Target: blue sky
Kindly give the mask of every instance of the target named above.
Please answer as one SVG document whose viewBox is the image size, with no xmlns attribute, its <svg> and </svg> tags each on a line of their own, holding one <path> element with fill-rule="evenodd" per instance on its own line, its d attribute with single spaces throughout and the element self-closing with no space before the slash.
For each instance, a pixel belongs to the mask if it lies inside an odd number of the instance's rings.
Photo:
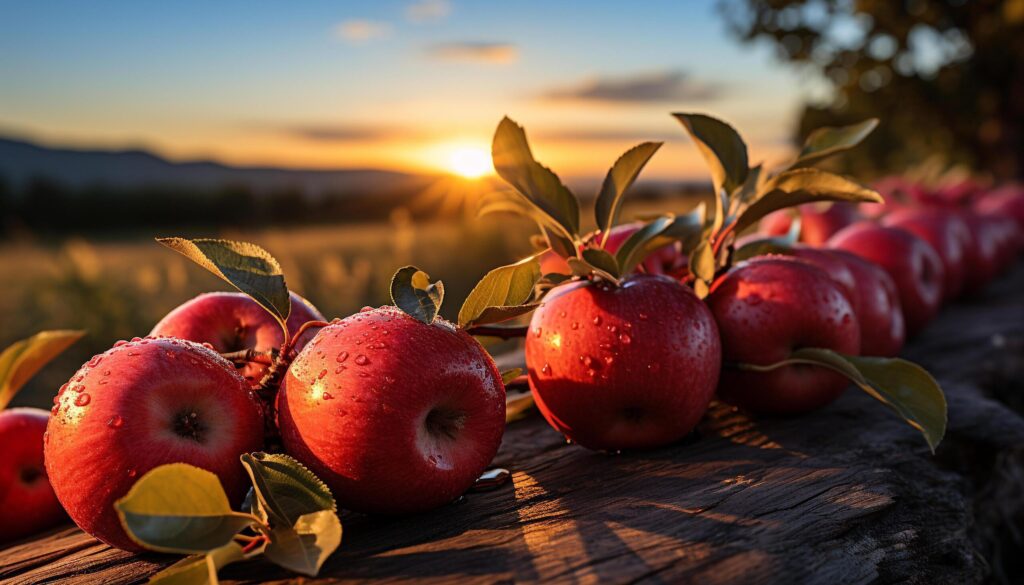
<svg viewBox="0 0 1024 585">
<path fill-rule="evenodd" d="M 780 157 L 799 105 L 815 84 L 773 60 L 769 47 L 742 45 L 730 36 L 714 2 L 474 2 L 455 0 L 412 0 L 399 2 L 0 2 L 0 132 L 58 144 L 119 147 L 144 146 L 175 159 L 212 158 L 232 163 L 312 167 L 442 168 L 453 148 L 486 148 L 496 123 L 507 114 L 525 125 L 540 159 L 567 176 L 599 176 L 622 150 L 645 138 L 672 140 L 651 166 L 652 176 L 688 178 L 702 171 L 669 111 L 700 110 L 732 121 L 752 144 L 754 158 Z"/>
</svg>

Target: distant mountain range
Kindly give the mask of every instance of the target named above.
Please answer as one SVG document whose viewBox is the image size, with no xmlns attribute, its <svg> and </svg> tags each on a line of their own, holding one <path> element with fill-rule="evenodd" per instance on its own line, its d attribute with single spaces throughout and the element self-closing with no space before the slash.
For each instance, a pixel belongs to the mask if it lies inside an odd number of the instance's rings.
<svg viewBox="0 0 1024 585">
<path fill-rule="evenodd" d="M 42 178 L 54 181 L 71 190 L 93 187 L 107 187 L 121 189 L 157 187 L 193 190 L 209 190 L 232 186 L 244 186 L 257 194 L 293 188 L 310 197 L 326 195 L 349 195 L 388 192 L 392 193 L 417 191 L 436 180 L 437 176 L 368 169 L 349 169 L 327 170 L 231 166 L 209 161 L 173 162 L 143 150 L 111 150 L 62 148 L 48 147 L 17 139 L 0 138 L 0 177 L 14 193 L 20 191 L 33 179 Z"/>
</svg>

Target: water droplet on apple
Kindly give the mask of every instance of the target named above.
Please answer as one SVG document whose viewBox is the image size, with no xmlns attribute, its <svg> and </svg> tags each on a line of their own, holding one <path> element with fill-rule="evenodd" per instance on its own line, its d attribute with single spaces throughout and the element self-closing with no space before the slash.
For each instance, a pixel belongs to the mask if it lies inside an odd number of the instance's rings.
<svg viewBox="0 0 1024 585">
<path fill-rule="evenodd" d="M 368 312 L 373 310 L 373 307 L 369 306 L 365 306 L 360 309 L 360 312 Z"/>
<path fill-rule="evenodd" d="M 58 402 L 58 404 L 54 404 L 54 405 L 50 410 L 51 414 L 55 414 L 54 415 L 58 412 L 60 407 Z"/>
<path fill-rule="evenodd" d="M 334 398 L 333 397 L 330 393 L 326 392 L 325 391 L 322 395 L 322 399 L 326 401 L 327 400 L 331 400 Z"/>
<path fill-rule="evenodd" d="M 584 365 L 589 368 L 593 365 L 594 361 L 592 357 L 588 356 L 581 356 L 582 360 L 581 360 Z"/>
<path fill-rule="evenodd" d="M 43 436 L 44 444 L 44 445 L 48 444 L 50 437 L 49 432 L 47 431 L 45 431 Z"/>
<path fill-rule="evenodd" d="M 335 373 L 338 374 L 339 374 L 346 370 L 346 367 L 342 365 L 343 366 L 339 366 L 335 369 Z"/>
<path fill-rule="evenodd" d="M 610 355 L 603 357 L 604 361 L 607 365 L 611 365 L 614 361 L 614 357 Z"/>
<path fill-rule="evenodd" d="M 545 363 L 541 369 L 541 373 L 546 375 L 551 373 L 551 368 L 549 364 Z"/>
<path fill-rule="evenodd" d="M 95 355 L 87 364 L 87 366 L 91 367 L 95 367 L 99 365 L 99 364 L 102 360 L 103 356 L 101 355 Z"/>
<path fill-rule="evenodd" d="M 619 335 L 619 340 L 622 344 L 627 345 L 629 345 L 632 341 L 632 340 L 629 334 L 624 333 Z"/>
<path fill-rule="evenodd" d="M 599 326 L 602 322 L 602 318 L 598 315 L 593 318 L 593 323 L 595 326 Z"/>
<path fill-rule="evenodd" d="M 127 473 L 128 477 L 132 478 L 136 477 L 137 473 L 137 471 L 133 469 L 129 469 Z"/>
<path fill-rule="evenodd" d="M 133 337 L 131 340 L 131 342 L 136 342 L 136 343 L 142 340 L 142 338 L 138 337 Z"/>
<path fill-rule="evenodd" d="M 370 362 L 369 358 L 368 358 L 364 355 L 360 354 L 354 360 L 357 365 L 363 366 L 369 364 Z"/>
<path fill-rule="evenodd" d="M 642 312 L 638 314 L 638 318 L 643 321 L 647 320 L 648 319 L 648 315 L 645 313 Z"/>
<path fill-rule="evenodd" d="M 128 341 L 124 340 L 119 340 L 113 344 L 113 347 L 120 347 L 128 343 Z"/>
<path fill-rule="evenodd" d="M 617 326 L 612 324 L 607 326 L 608 331 L 613 334 L 617 333 L 618 329 L 618 327 Z"/>
<path fill-rule="evenodd" d="M 346 361 L 350 354 L 346 351 L 342 351 L 336 356 L 336 361 L 340 363 Z"/>
<path fill-rule="evenodd" d="M 596 371 L 593 369 L 588 369 L 587 371 L 587 375 L 590 377 L 595 377 L 596 375 Z"/>
<path fill-rule="evenodd" d="M 535 338 L 539 338 L 541 335 L 541 328 L 535 328 L 533 331 L 534 336 Z"/>
<path fill-rule="evenodd" d="M 361 372 L 360 371 L 359 376 L 365 378 L 369 377 L 369 373 L 365 372 Z"/>
<path fill-rule="evenodd" d="M 576 330 L 579 328 L 579 323 L 574 321 L 574 322 L 571 323 L 571 329 Z"/>
<path fill-rule="evenodd" d="M 121 428 L 124 423 L 123 418 L 119 415 L 115 415 L 107 421 L 107 426 L 114 429 Z"/>
<path fill-rule="evenodd" d="M 651 362 L 653 363 L 648 364 L 647 368 L 650 372 L 655 373 L 659 371 L 661 366 L 660 363 L 656 362 Z"/>
<path fill-rule="evenodd" d="M 319 381 L 319 379 L 323 379 L 327 374 L 328 373 L 326 369 L 322 369 L 317 378 Z"/>
<path fill-rule="evenodd" d="M 395 381 L 395 379 L 393 377 L 389 376 L 385 376 L 384 379 L 385 383 L 390 384 L 394 383 Z"/>
<path fill-rule="evenodd" d="M 90 394 L 84 393 L 79 394 L 75 400 L 74 403 L 76 406 L 83 407 L 89 404 L 91 400 Z"/>
</svg>

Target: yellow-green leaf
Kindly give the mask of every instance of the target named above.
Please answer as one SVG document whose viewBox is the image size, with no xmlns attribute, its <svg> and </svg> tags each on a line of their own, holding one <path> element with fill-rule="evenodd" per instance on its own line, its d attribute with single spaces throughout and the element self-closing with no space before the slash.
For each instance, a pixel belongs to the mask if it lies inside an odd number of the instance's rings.
<svg viewBox="0 0 1024 585">
<path fill-rule="evenodd" d="M 552 171 L 539 163 L 534 159 L 523 128 L 505 116 L 496 129 L 492 144 L 493 165 L 498 175 L 513 187 L 528 201 L 549 217 L 565 231 L 565 235 L 572 239 L 578 238 L 579 229 L 579 203 L 575 196 Z"/>
<path fill-rule="evenodd" d="M 947 404 L 940 386 L 928 372 L 916 364 L 902 359 L 845 355 L 823 348 L 803 348 L 795 351 L 786 360 L 765 366 L 742 364 L 737 367 L 754 371 L 768 371 L 791 364 L 806 364 L 826 367 L 845 376 L 861 389 L 893 410 L 912 426 L 920 431 L 933 452 L 944 436 L 947 424 Z"/>
<path fill-rule="evenodd" d="M 289 570 L 312 577 L 316 576 L 324 563 L 340 544 L 342 536 L 342 526 L 335 512 L 328 510 L 323 510 L 301 516 L 292 527 L 283 526 L 272 531 L 270 541 L 264 550 L 264 555 L 272 562 Z"/>
<path fill-rule="evenodd" d="M 312 472 L 289 455 L 258 453 L 244 454 L 240 458 L 252 481 L 256 498 L 262 508 L 275 525 L 291 526 L 303 515 L 322 510 L 336 511 L 335 501 L 328 487 Z"/>
<path fill-rule="evenodd" d="M 275 317 L 283 327 L 290 313 L 290 297 L 280 265 L 264 248 L 251 243 L 217 239 L 188 239 L 176 237 L 156 239 L 159 243 L 185 256 L 251 297 Z"/>
<path fill-rule="evenodd" d="M 217 574 L 221 568 L 245 558 L 242 547 L 235 542 L 231 542 L 221 547 L 210 551 L 204 555 L 195 555 L 187 557 L 152 576 L 149 581 L 149 585 L 217 585 L 219 582 Z"/>
<path fill-rule="evenodd" d="M 260 520 L 254 516 L 233 511 L 217 476 L 211 472 L 183 463 L 159 466 L 141 477 L 124 497 L 115 502 L 115 507 L 126 533 L 141 546 L 154 551 L 184 554 L 202 554 L 227 545 L 239 531 Z"/>
<path fill-rule="evenodd" d="M 817 162 L 829 156 L 852 148 L 864 140 L 877 126 L 880 121 L 876 118 L 870 118 L 859 123 L 841 127 L 825 127 L 816 129 L 809 134 L 793 166 L 794 168 L 806 166 Z"/>
<path fill-rule="evenodd" d="M 442 281 L 431 283 L 427 274 L 413 266 L 406 266 L 397 270 L 391 281 L 390 292 L 394 304 L 404 312 L 422 322 L 428 324 L 433 322 L 443 302 L 444 290 Z"/>
<path fill-rule="evenodd" d="M 83 336 L 86 332 L 75 330 L 52 330 L 39 332 L 31 337 L 13 343 L 0 354 L 0 410 L 6 407 L 22 387 L 44 366 Z"/>
<path fill-rule="evenodd" d="M 504 320 L 529 311 L 524 304 L 532 298 L 534 289 L 541 276 L 540 265 L 535 254 L 516 263 L 494 269 L 487 273 L 468 295 L 459 312 L 458 320 L 461 327 L 467 329 L 475 325 L 498 322 L 494 318 Z M 521 307 L 523 312 L 515 313 Z"/>
<path fill-rule="evenodd" d="M 775 211 L 807 203 L 823 201 L 838 201 L 882 203 L 882 198 L 877 192 L 841 176 L 812 168 L 787 171 L 767 181 L 763 188 L 764 193 L 740 213 L 734 232 L 739 233 L 758 222 L 761 218 Z"/>
<path fill-rule="evenodd" d="M 673 115 L 684 127 L 696 144 L 707 163 L 711 172 L 716 195 L 724 191 L 726 196 L 730 196 L 735 190 L 743 184 L 749 171 L 747 149 L 743 140 L 733 127 L 722 121 L 706 115 L 690 113 L 674 113 Z"/>
<path fill-rule="evenodd" d="M 641 171 L 650 159 L 663 144 L 659 142 L 646 142 L 638 145 L 629 150 L 620 157 L 609 170 L 595 203 L 595 215 L 598 228 L 602 232 L 601 247 L 605 245 L 611 229 L 617 222 L 621 207 L 623 196 L 628 189 L 634 182 Z"/>
</svg>

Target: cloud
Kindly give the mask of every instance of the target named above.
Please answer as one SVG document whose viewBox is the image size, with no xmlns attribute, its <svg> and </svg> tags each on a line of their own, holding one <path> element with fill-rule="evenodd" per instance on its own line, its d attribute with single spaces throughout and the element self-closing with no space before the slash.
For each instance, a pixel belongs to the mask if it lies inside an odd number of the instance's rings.
<svg viewBox="0 0 1024 585">
<path fill-rule="evenodd" d="M 552 100 L 588 101 L 622 103 L 646 103 L 703 100 L 712 100 L 721 96 L 721 87 L 692 80 L 687 73 L 677 70 L 671 70 L 624 77 L 591 78 L 574 85 L 545 92 L 542 97 Z"/>
<path fill-rule="evenodd" d="M 451 11 L 451 4 L 446 0 L 419 0 L 407 6 L 405 13 L 407 20 L 417 23 L 432 22 L 444 19 Z"/>
<path fill-rule="evenodd" d="M 304 141 L 330 143 L 383 141 L 397 139 L 412 140 L 430 138 L 434 135 L 428 131 L 398 126 L 339 123 L 326 122 L 292 123 L 269 123 L 262 121 L 258 122 L 242 122 L 245 128 L 263 133 L 268 132 Z"/>
<path fill-rule="evenodd" d="M 518 60 L 518 47 L 509 43 L 481 42 L 454 42 L 433 45 L 427 48 L 426 53 L 431 58 L 443 61 L 483 63 L 490 64 L 509 64 Z"/>
<path fill-rule="evenodd" d="M 342 22 L 335 26 L 334 31 L 335 35 L 340 39 L 351 44 L 363 44 L 369 41 L 390 36 L 392 31 L 391 25 L 386 22 L 361 19 L 351 19 Z"/>
</svg>

